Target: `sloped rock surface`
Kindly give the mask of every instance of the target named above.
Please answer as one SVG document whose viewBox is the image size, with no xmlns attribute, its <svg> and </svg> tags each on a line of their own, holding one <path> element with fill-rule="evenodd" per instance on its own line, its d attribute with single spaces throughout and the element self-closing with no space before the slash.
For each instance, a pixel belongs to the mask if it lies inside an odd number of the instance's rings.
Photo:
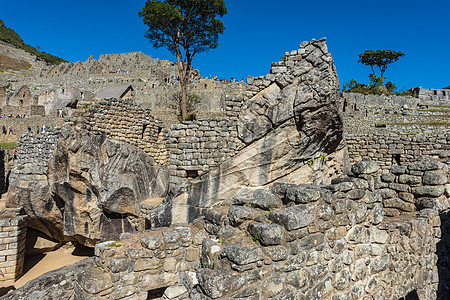
<svg viewBox="0 0 450 300">
<path fill-rule="evenodd" d="M 47 160 L 18 161 L 17 166 L 12 173 L 7 206 L 23 206 L 30 219 L 29 225 L 58 240 L 75 240 L 83 244 L 92 246 L 96 241 L 115 239 L 122 232 L 134 232 L 136 227 L 135 221 L 139 215 L 140 203 L 149 198 L 162 198 L 167 194 L 168 176 L 165 168 L 154 165 L 152 159 L 136 147 L 107 139 L 102 135 L 95 134 L 65 126 L 55 138 L 54 150 Z"/>
<path fill-rule="evenodd" d="M 246 102 L 239 116 L 238 127 L 239 138 L 245 143 L 249 144 L 261 138 L 271 130 L 275 129 L 290 119 L 294 119 L 299 137 L 299 145 L 304 152 L 325 150 L 323 152 L 333 151 L 339 143 L 342 137 L 342 120 L 338 109 L 339 97 L 339 80 L 331 56 L 328 52 L 325 39 L 310 42 L 306 47 L 299 49 L 304 53 L 289 57 L 285 57 L 282 63 L 286 66 L 282 69 L 278 66 L 273 66 L 271 72 L 276 75 L 273 83 Z M 279 70 L 284 72 L 278 74 Z"/>
<path fill-rule="evenodd" d="M 74 290 L 74 281 L 76 276 L 85 278 L 84 282 L 90 281 L 89 282 L 90 291 L 96 290 L 94 291 L 104 290 L 112 286 L 111 285 L 110 281 L 103 272 L 95 268 L 94 258 L 88 258 L 75 264 L 58 269 L 47 273 L 29 282 L 19 289 L 13 291 L 0 298 L 3 300 L 13 300 L 32 299 L 36 300 L 59 299 L 73 299 L 74 295 L 81 296 L 80 293 L 76 293 Z"/>
<path fill-rule="evenodd" d="M 255 94 L 244 103 L 237 122 L 238 137 L 247 146 L 236 155 L 201 177 L 201 182 L 194 185 L 190 191 L 189 205 L 199 207 L 209 207 L 217 201 L 233 197 L 240 186 L 262 186 L 281 180 L 299 183 L 327 183 L 328 174 L 337 173 L 333 169 L 345 169 L 345 146 L 341 144 L 343 136 L 343 123 L 340 111 L 339 81 L 332 58 L 328 52 L 325 39 L 302 44 L 299 50 L 294 50 L 292 55 L 282 57 L 281 61 L 272 64 L 271 73 L 261 79 L 250 81 L 249 92 Z M 334 160 L 329 157 L 335 155 Z"/>
</svg>

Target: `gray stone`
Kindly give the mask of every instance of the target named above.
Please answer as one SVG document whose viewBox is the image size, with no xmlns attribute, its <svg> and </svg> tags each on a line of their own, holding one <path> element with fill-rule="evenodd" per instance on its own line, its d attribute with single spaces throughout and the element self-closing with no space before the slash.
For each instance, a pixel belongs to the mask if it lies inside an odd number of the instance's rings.
<svg viewBox="0 0 450 300">
<path fill-rule="evenodd" d="M 388 183 L 394 182 L 395 178 L 395 176 L 393 174 L 389 173 L 385 173 L 381 175 L 381 179 L 383 182 L 387 182 Z"/>
<path fill-rule="evenodd" d="M 263 259 L 263 253 L 260 247 L 250 247 L 235 245 L 229 245 L 224 247 L 223 253 L 229 260 L 238 265 L 244 265 L 252 263 L 259 261 Z"/>
<path fill-rule="evenodd" d="M 114 257 L 108 259 L 106 264 L 111 271 L 112 273 L 116 273 L 123 272 L 127 270 L 130 262 L 129 261 L 127 257 Z"/>
<path fill-rule="evenodd" d="M 361 161 L 352 165 L 352 166 L 351 170 L 353 174 L 358 175 L 369 174 L 376 173 L 380 168 L 379 164 L 375 162 L 371 161 Z"/>
<path fill-rule="evenodd" d="M 224 269 L 218 270 L 205 269 L 201 269 L 197 274 L 197 278 L 200 286 L 202 290 L 208 296 L 214 299 L 221 298 L 226 295 L 230 293 L 234 292 L 241 288 L 246 283 L 245 278 L 239 275 L 234 275 L 229 271 Z"/>
<path fill-rule="evenodd" d="M 254 219 L 258 215 L 258 211 L 251 208 L 240 206 L 239 206 L 234 205 L 229 208 L 228 213 L 228 217 L 229 221 L 232 226 L 238 226 L 243 222 L 246 220 L 250 220 Z"/>
<path fill-rule="evenodd" d="M 447 183 L 448 181 L 447 173 L 442 170 L 437 170 L 435 171 L 428 171 L 424 172 L 423 180 L 423 184 L 426 185 L 443 185 Z"/>
<path fill-rule="evenodd" d="M 404 201 L 398 198 L 391 198 L 389 199 L 385 199 L 383 200 L 383 204 L 385 208 L 393 208 L 398 209 L 405 212 L 412 212 L 416 210 L 416 208 L 414 204 L 409 202 Z"/>
<path fill-rule="evenodd" d="M 310 186 L 302 185 L 297 186 L 297 187 L 289 189 L 286 192 L 286 198 L 296 203 L 301 204 L 318 201 L 320 199 L 321 195 L 320 191 L 316 188 Z"/>
<path fill-rule="evenodd" d="M 431 160 L 419 160 L 421 161 L 414 162 L 409 164 L 408 166 L 409 170 L 418 171 L 426 171 L 441 170 L 444 168 L 444 164 L 440 162 Z"/>
<path fill-rule="evenodd" d="M 413 187 L 411 192 L 417 197 L 438 197 L 442 195 L 443 195 L 444 191 L 445 190 L 443 186 L 421 186 L 417 187 Z"/>
<path fill-rule="evenodd" d="M 394 165 L 391 168 L 391 173 L 396 175 L 405 174 L 407 170 L 407 167 L 406 166 Z"/>
<path fill-rule="evenodd" d="M 250 223 L 247 230 L 253 236 L 257 236 L 259 242 L 263 245 L 279 245 L 283 242 L 284 238 L 284 230 L 282 226 L 275 224 Z"/>
<path fill-rule="evenodd" d="M 218 210 L 213 208 L 208 208 L 204 213 L 205 219 L 219 226 L 223 226 L 226 218 L 225 214 Z"/>
<path fill-rule="evenodd" d="M 271 247 L 264 247 L 263 250 L 274 262 L 283 261 L 287 259 L 288 257 L 288 250 L 286 247 L 282 246 L 275 246 Z"/>
<path fill-rule="evenodd" d="M 403 183 L 411 185 L 417 185 L 421 183 L 421 177 L 417 176 L 410 175 L 406 174 L 403 174 L 399 176 L 399 183 Z"/>
<path fill-rule="evenodd" d="M 305 250 L 308 250 L 313 248 L 317 248 L 323 244 L 324 242 L 324 238 L 325 238 L 324 234 L 320 233 L 315 233 L 317 234 L 311 234 L 303 238 L 299 241 L 299 247 Z"/>
<path fill-rule="evenodd" d="M 311 224 L 315 219 L 315 204 L 304 204 L 302 205 L 297 205 L 283 209 L 271 211 L 269 216 L 272 221 L 279 224 L 284 225 L 285 229 L 289 231 L 305 227 Z"/>
<path fill-rule="evenodd" d="M 142 246 L 148 249 L 153 250 L 157 249 L 161 247 L 163 243 L 163 241 L 160 237 L 156 236 L 150 236 L 146 237 L 142 237 L 140 241 Z"/>
<path fill-rule="evenodd" d="M 371 274 L 373 275 L 380 272 L 384 271 L 387 268 L 388 256 L 384 255 L 384 256 L 374 258 L 371 263 L 370 266 Z"/>
<path fill-rule="evenodd" d="M 253 195 L 252 199 L 250 203 L 254 206 L 265 210 L 268 210 L 282 207 L 283 204 L 281 199 L 277 196 L 266 190 L 258 189 L 253 194 Z"/>
<path fill-rule="evenodd" d="M 304 268 L 303 270 L 299 270 L 291 272 L 288 273 L 286 277 L 286 282 L 296 288 L 299 289 L 303 288 L 308 285 L 309 281 L 309 274 Z"/>
</svg>

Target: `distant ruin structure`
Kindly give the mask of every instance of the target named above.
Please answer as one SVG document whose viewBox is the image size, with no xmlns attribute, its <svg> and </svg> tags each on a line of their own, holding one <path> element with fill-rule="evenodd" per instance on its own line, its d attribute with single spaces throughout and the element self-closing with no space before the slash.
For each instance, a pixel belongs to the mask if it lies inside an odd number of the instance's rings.
<svg viewBox="0 0 450 300">
<path fill-rule="evenodd" d="M 427 89 L 420 87 L 416 87 L 418 88 L 412 89 L 413 93 L 417 95 L 419 99 L 424 100 L 445 101 L 449 101 L 450 99 L 450 89 Z"/>
</svg>

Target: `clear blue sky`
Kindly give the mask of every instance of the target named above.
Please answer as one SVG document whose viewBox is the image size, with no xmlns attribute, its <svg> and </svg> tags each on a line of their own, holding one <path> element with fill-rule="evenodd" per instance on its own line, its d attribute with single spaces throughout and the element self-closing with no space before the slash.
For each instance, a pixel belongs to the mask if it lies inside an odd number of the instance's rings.
<svg viewBox="0 0 450 300">
<path fill-rule="evenodd" d="M 194 58 L 194 67 L 200 70 L 203 76 L 214 75 L 226 78 L 233 76 L 238 79 L 267 74 L 272 61 L 278 61 L 285 51 L 297 49 L 301 41 L 327 37 L 328 46 L 336 65 L 341 85 L 352 78 L 367 83 L 370 68 L 357 63 L 358 54 L 368 49 L 390 49 L 404 52 L 406 56 L 388 67 L 385 76 L 399 87 L 407 88 L 421 86 L 428 88 L 441 88 L 450 85 L 450 0 L 409 1 L 399 0 L 358 1 L 336 0 L 309 1 L 291 0 L 225 0 L 228 13 L 223 19 L 226 29 L 219 39 L 219 47 Z M 59 1 L 1 0 L 1 17 L 5 24 L 19 33 L 25 42 L 33 46 L 40 45 L 43 50 L 72 62 L 86 59 L 92 54 L 96 59 L 101 54 L 141 51 L 156 58 L 175 60 L 171 54 L 162 49 L 153 49 L 143 35 L 146 27 L 136 13 L 144 6 L 145 0 L 97 0 Z"/>
</svg>

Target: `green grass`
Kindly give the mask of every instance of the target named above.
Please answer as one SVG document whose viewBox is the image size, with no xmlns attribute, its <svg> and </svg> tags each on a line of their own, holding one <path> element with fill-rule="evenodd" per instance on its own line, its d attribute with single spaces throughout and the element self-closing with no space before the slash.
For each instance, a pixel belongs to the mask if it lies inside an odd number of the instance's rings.
<svg viewBox="0 0 450 300">
<path fill-rule="evenodd" d="M 6 143 L 0 143 L 0 148 L 4 149 L 9 150 L 15 149 L 17 146 L 17 142 L 10 142 Z"/>
<path fill-rule="evenodd" d="M 414 111 L 431 112 L 441 112 L 443 113 L 450 112 L 450 110 L 445 109 L 439 110 L 441 109 L 408 109 L 406 110 Z M 450 108 L 449 106 L 448 108 Z"/>
<path fill-rule="evenodd" d="M 378 122 L 377 125 L 424 125 L 443 126 L 450 126 L 450 122 L 414 122 L 396 123 L 397 122 L 390 123 Z"/>
</svg>

